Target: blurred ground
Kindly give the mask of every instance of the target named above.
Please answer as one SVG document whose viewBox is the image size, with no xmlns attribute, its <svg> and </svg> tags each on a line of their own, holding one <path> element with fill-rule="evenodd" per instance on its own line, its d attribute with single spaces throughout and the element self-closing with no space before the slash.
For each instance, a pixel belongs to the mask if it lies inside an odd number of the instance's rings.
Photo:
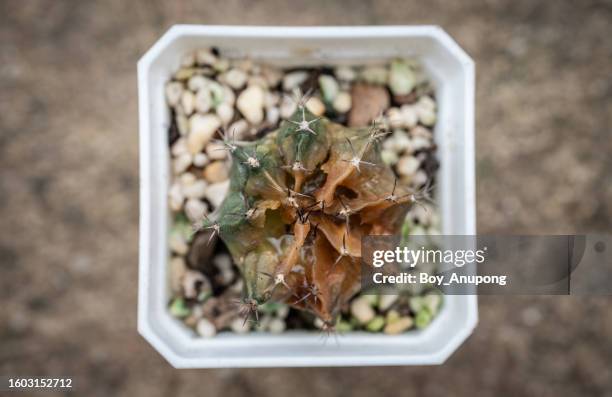
<svg viewBox="0 0 612 397">
<path fill-rule="evenodd" d="M 0 135 L 0 375 L 72 375 L 83 396 L 293 395 L 428 395 L 439 396 L 488 395 L 612 395 L 612 315 L 610 298 L 546 297 L 480 297 L 480 323 L 474 334 L 444 366 L 389 368 L 223 370 L 175 371 L 136 333 L 138 180 L 136 60 L 173 23 L 321 25 L 346 24 L 437 24 L 443 26 L 477 61 L 478 228 L 480 232 L 536 233 L 610 232 L 612 225 L 612 23 L 612 1 L 426 1 L 238 1 L 149 1 L 145 2 L 9 1 L 0 1 Z"/>
</svg>

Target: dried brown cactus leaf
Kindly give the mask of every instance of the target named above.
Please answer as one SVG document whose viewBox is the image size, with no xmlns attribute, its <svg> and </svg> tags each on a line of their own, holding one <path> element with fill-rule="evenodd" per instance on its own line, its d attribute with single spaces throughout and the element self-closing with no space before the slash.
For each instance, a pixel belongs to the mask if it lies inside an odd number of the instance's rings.
<svg viewBox="0 0 612 397">
<path fill-rule="evenodd" d="M 323 233 L 335 251 L 338 253 L 346 251 L 348 255 L 356 257 L 361 257 L 361 237 L 364 235 L 368 235 L 369 229 L 369 225 L 356 225 L 347 232 L 346 223 L 337 223 L 329 216 L 322 216 L 314 213 L 311 217 L 311 221 L 316 224 L 318 229 Z"/>
<path fill-rule="evenodd" d="M 300 223 L 298 220 L 293 227 L 293 239 L 291 244 L 286 251 L 286 255 L 280 264 L 275 273 L 276 274 L 288 275 L 293 267 L 297 264 L 300 256 L 300 249 L 302 248 L 310 230 L 310 223 Z"/>
<path fill-rule="evenodd" d="M 275 210 L 279 208 L 281 204 L 279 201 L 273 200 L 261 200 L 255 204 L 252 215 L 249 218 L 250 223 L 254 226 L 259 228 L 263 228 L 265 224 L 266 218 L 266 211 L 270 209 L 271 210 Z"/>
</svg>

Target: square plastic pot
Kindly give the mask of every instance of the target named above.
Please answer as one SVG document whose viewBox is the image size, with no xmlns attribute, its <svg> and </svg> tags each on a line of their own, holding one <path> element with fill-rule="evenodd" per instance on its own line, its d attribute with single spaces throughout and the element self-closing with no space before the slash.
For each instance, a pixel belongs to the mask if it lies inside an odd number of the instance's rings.
<svg viewBox="0 0 612 397">
<path fill-rule="evenodd" d="M 475 235 L 474 126 L 474 64 L 470 57 L 438 26 L 343 27 L 260 27 L 176 25 L 160 38 L 138 63 L 139 112 L 140 120 L 140 217 L 138 329 L 142 336 L 176 368 L 334 366 L 409 365 L 442 364 L 471 333 L 477 322 L 477 300 L 475 295 L 446 296 L 442 310 L 428 328 L 395 336 L 357 332 L 344 334 L 326 341 L 318 333 L 294 331 L 278 335 L 257 333 L 243 335 L 223 333 L 211 339 L 200 338 L 167 312 L 169 289 L 167 279 L 169 213 L 167 199 L 170 172 L 167 133 L 169 114 L 164 97 L 164 85 L 179 66 L 181 55 L 198 48 L 216 46 L 227 57 L 248 57 L 285 66 L 329 64 L 367 64 L 399 57 L 415 57 L 421 61 L 435 86 L 439 112 L 435 132 L 441 166 L 438 177 L 437 196 L 441 212 L 443 234 Z"/>
</svg>

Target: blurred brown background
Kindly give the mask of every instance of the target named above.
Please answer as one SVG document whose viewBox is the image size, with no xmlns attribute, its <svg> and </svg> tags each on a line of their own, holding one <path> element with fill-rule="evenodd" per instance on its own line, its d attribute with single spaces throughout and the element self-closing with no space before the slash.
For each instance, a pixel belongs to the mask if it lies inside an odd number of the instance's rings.
<svg viewBox="0 0 612 397">
<path fill-rule="evenodd" d="M 558 297 L 480 297 L 480 324 L 471 338 L 441 367 L 224 370 L 174 370 L 136 333 L 138 206 L 138 162 L 136 61 L 173 23 L 294 25 L 439 24 L 477 61 L 477 131 L 478 227 L 480 232 L 533 233 L 611 232 L 612 221 L 612 1 L 534 1 L 530 0 L 448 1 L 258 1 L 250 0 L 196 1 L 0 1 L 0 375 L 72 375 L 79 390 L 74 395 L 101 396 L 194 396 L 313 395 L 388 396 L 519 395 L 542 396 L 579 395 L 612 395 L 612 311 L 610 298 Z"/>
</svg>

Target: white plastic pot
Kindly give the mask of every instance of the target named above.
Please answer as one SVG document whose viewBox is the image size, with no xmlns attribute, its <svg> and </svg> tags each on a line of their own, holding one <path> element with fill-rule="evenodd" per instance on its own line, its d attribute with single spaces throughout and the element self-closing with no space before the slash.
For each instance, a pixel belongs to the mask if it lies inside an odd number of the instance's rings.
<svg viewBox="0 0 612 397">
<path fill-rule="evenodd" d="M 164 98 L 164 85 L 179 66 L 180 56 L 194 49 L 210 46 L 218 47 L 227 57 L 248 57 L 285 66 L 327 64 L 365 64 L 405 56 L 416 57 L 423 63 L 435 86 L 439 110 L 435 133 L 441 167 L 439 171 L 437 196 L 441 210 L 443 234 L 475 235 L 474 134 L 474 64 L 470 57 L 438 26 L 344 27 L 262 27 L 176 25 L 160 38 L 138 63 L 140 130 L 140 251 L 138 330 L 173 366 L 183 368 L 230 367 L 354 366 L 439 364 L 445 361 L 471 333 L 477 322 L 477 296 L 446 296 L 442 311 L 427 329 L 394 336 L 356 332 L 325 339 L 318 333 L 294 331 L 278 335 L 260 333 L 243 335 L 223 333 L 211 339 L 200 338 L 167 312 L 169 291 L 167 279 L 169 212 L 167 202 L 169 179 L 169 153 L 167 133 L 169 114 Z"/>
</svg>

